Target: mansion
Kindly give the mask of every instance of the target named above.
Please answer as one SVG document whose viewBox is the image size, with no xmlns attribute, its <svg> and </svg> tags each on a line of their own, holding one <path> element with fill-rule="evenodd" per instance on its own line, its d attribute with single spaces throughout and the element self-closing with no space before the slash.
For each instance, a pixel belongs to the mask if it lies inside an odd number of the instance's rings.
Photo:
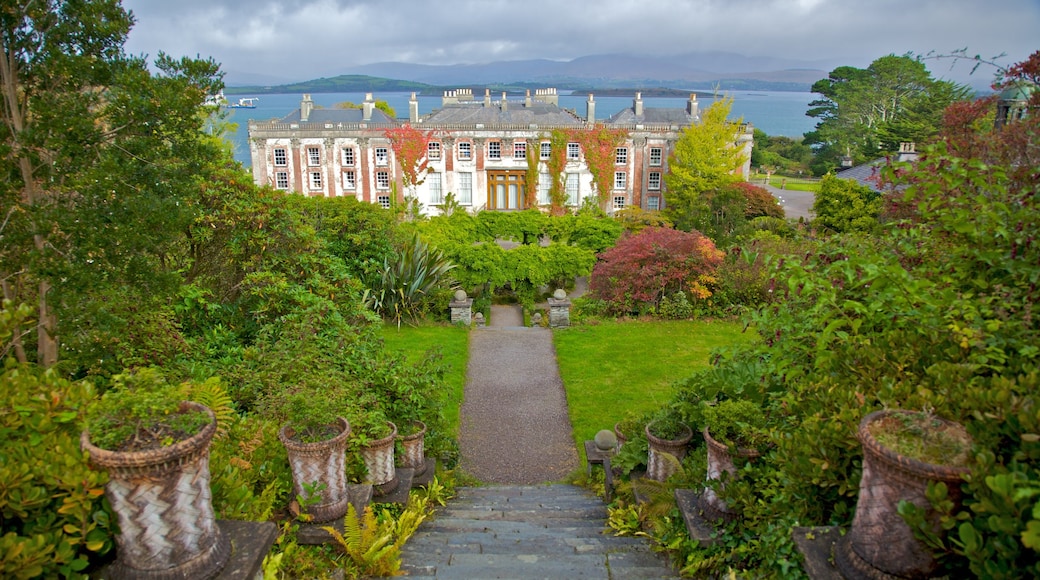
<svg viewBox="0 0 1040 580">
<path fill-rule="evenodd" d="M 482 100 L 475 98 L 471 89 L 445 91 L 440 108 L 420 117 L 415 93 L 411 94 L 408 119 L 393 119 L 378 108 L 369 92 L 360 109 L 317 109 L 305 93 L 299 109 L 276 121 L 249 121 L 248 128 L 253 177 L 257 184 L 313 196 L 350 196 L 390 208 L 393 196 L 403 202 L 405 194 L 414 195 L 427 213 L 436 216 L 448 193 L 468 210 L 523 210 L 533 197 L 540 208 L 550 204 L 552 134 L 558 129 L 574 133 L 599 126 L 623 131 L 624 138 L 613 154 L 612 181 L 605 209 L 613 211 L 633 205 L 647 210 L 664 209 L 663 180 L 670 154 L 683 128 L 699 121 L 698 103 L 693 93 L 684 108 L 646 108 L 638 92 L 631 106 L 603 120 L 596 119 L 594 95 L 589 94 L 584 119 L 572 110 L 561 108 L 556 89 L 539 89 L 518 99 L 493 99 L 487 90 Z M 426 170 L 412 190 L 405 191 L 402 171 L 387 132 L 407 124 L 429 137 L 425 152 Z M 567 142 L 561 181 L 568 207 L 579 207 L 586 198 L 597 199 L 595 184 L 580 142 Z M 733 141 L 746 152 L 740 174 L 749 175 L 752 134 L 751 125 L 743 125 Z M 537 196 L 524 195 L 537 172 Z"/>
</svg>

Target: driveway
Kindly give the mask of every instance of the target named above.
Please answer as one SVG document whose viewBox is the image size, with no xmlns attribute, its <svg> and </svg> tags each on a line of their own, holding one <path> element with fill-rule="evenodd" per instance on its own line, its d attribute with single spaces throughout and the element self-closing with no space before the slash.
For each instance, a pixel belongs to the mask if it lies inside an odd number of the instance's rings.
<svg viewBox="0 0 1040 580">
<path fill-rule="evenodd" d="M 808 220 L 812 218 L 811 210 L 814 200 L 814 193 L 805 191 L 785 190 L 771 186 L 761 186 L 768 190 L 779 201 L 785 212 L 786 217 L 792 219 L 804 218 Z"/>
</svg>

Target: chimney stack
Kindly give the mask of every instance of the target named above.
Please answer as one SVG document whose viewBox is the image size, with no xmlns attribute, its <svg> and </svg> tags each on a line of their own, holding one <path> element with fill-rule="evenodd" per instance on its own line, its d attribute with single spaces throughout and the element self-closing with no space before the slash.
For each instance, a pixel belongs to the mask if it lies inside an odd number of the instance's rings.
<svg viewBox="0 0 1040 580">
<path fill-rule="evenodd" d="M 409 103 L 409 119 L 412 124 L 417 123 L 419 119 L 418 107 L 418 103 L 416 93 L 412 91 Z"/>
<path fill-rule="evenodd" d="M 313 103 L 310 94 L 304 94 L 301 103 L 301 122 L 308 122 L 309 116 L 313 109 Z"/>
<path fill-rule="evenodd" d="M 501 108 L 502 112 L 507 110 L 507 95 L 505 91 L 502 92 Z"/>
<path fill-rule="evenodd" d="M 635 96 L 634 105 L 634 114 L 638 117 L 643 116 L 644 112 L 643 106 L 643 102 L 641 98 L 641 92 L 636 92 Z"/>
<path fill-rule="evenodd" d="M 365 97 L 365 101 L 363 103 L 363 121 L 370 121 L 374 110 L 374 105 L 375 105 L 372 93 L 366 93 Z"/>
<path fill-rule="evenodd" d="M 525 106 L 526 108 L 530 108 L 532 106 L 532 102 L 530 89 L 526 90 L 525 102 Z"/>
<path fill-rule="evenodd" d="M 699 108 L 696 96 L 696 93 L 691 93 L 687 108 L 687 112 L 695 121 L 699 116 Z"/>
<path fill-rule="evenodd" d="M 594 97 L 592 93 L 588 94 L 587 107 L 587 123 L 591 125 L 595 123 L 595 106 Z"/>
<path fill-rule="evenodd" d="M 486 88 L 485 91 L 484 102 L 484 106 L 486 107 L 490 107 L 491 105 L 490 89 Z"/>
</svg>

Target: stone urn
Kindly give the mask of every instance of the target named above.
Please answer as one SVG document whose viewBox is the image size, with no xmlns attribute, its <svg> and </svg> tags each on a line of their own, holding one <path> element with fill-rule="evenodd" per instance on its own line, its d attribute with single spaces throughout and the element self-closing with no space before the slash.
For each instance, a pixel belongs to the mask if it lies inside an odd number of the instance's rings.
<svg viewBox="0 0 1040 580">
<path fill-rule="evenodd" d="M 857 435 L 862 445 L 864 457 L 856 509 L 850 531 L 838 541 L 834 548 L 835 563 L 844 577 L 850 579 L 885 578 L 929 578 L 937 570 L 938 564 L 931 550 L 915 537 L 911 528 L 897 512 L 900 501 L 909 501 L 926 513 L 925 520 L 930 524 L 932 533 L 940 534 L 939 517 L 925 496 L 929 482 L 942 482 L 947 486 L 949 499 L 957 506 L 961 499 L 960 483 L 970 471 L 968 467 L 927 462 L 906 456 L 879 442 L 871 427 L 883 426 L 882 422 L 896 422 L 922 414 L 896 410 L 884 410 L 869 414 L 861 421 Z M 935 417 L 929 417 L 929 423 L 940 435 L 959 438 L 970 450 L 970 438 L 961 425 Z"/>
<path fill-rule="evenodd" d="M 684 424 L 682 434 L 674 439 L 666 439 L 656 436 L 653 432 L 654 422 L 649 422 L 645 428 L 648 444 L 648 457 L 646 477 L 656 481 L 664 482 L 677 471 L 678 464 L 686 455 L 687 445 L 692 438 L 692 430 Z M 663 457 L 664 453 L 670 456 L 676 461 Z"/>
<path fill-rule="evenodd" d="M 424 438 L 427 431 L 427 425 L 421 421 L 414 421 L 413 423 L 415 428 L 412 434 L 402 436 L 398 434 L 398 438 L 402 444 L 402 449 L 401 466 L 407 468 L 412 468 L 416 477 L 424 474 L 427 469 L 424 446 Z"/>
<path fill-rule="evenodd" d="M 343 517 L 346 513 L 349 502 L 345 467 L 345 452 L 347 440 L 350 433 L 350 426 L 347 420 L 341 417 L 337 421 L 336 429 L 340 432 L 329 439 L 316 442 L 303 442 L 294 438 L 295 432 L 289 425 L 283 426 L 279 432 L 279 438 L 287 452 L 293 476 L 294 493 L 298 496 L 315 502 L 299 508 L 310 517 L 310 523 L 329 522 Z M 310 485 L 315 483 L 323 484 L 316 498 L 309 497 L 305 484 Z"/>
<path fill-rule="evenodd" d="M 707 449 L 707 480 L 721 480 L 725 472 L 728 478 L 734 478 L 738 475 L 733 457 L 738 457 L 752 460 L 760 456 L 759 451 L 749 448 L 738 448 L 734 451 L 728 446 L 714 439 L 706 427 L 703 434 Z M 713 487 L 705 487 L 702 497 L 701 506 L 707 519 L 713 520 L 734 521 L 739 515 L 730 510 L 725 501 L 720 498 Z M 723 484 L 719 483 L 720 489 Z"/>
<path fill-rule="evenodd" d="M 211 499 L 209 460 L 210 445 L 216 430 L 216 417 L 209 408 L 195 402 L 183 402 L 180 410 L 205 411 L 210 421 L 194 436 L 162 448 L 144 451 L 117 452 L 99 448 L 91 443 L 88 430 L 81 434 L 81 446 L 88 454 L 91 464 L 107 471 L 110 477 L 104 492 L 117 517 L 120 532 L 116 536 L 117 558 L 107 573 L 112 578 L 168 579 L 177 578 L 214 578 L 229 560 L 231 549 L 230 541 L 217 525 Z"/>
<path fill-rule="evenodd" d="M 392 430 L 390 434 L 380 439 L 370 441 L 361 447 L 361 451 L 373 488 L 374 496 L 388 495 L 396 491 L 399 481 L 396 474 L 394 451 L 394 444 L 397 433 L 397 428 L 395 424 L 387 421 Z"/>
</svg>

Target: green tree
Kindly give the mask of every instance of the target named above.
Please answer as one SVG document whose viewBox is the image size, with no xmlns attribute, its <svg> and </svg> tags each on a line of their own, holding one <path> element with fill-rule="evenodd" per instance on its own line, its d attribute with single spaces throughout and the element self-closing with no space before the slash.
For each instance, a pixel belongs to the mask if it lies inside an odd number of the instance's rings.
<svg viewBox="0 0 1040 580">
<path fill-rule="evenodd" d="M 814 225 L 824 228 L 831 232 L 843 233 L 854 232 L 871 232 L 877 228 L 879 215 L 882 207 L 882 198 L 880 193 L 849 179 L 841 179 L 828 174 L 821 181 L 820 190 L 815 196 L 812 210 L 815 216 Z"/>
<path fill-rule="evenodd" d="M 794 138 L 783 136 L 771 136 L 756 128 L 754 132 L 754 147 L 751 154 L 751 163 L 753 167 L 765 168 L 790 174 L 809 172 L 809 165 L 812 160 L 812 149 L 799 138 Z"/>
<path fill-rule="evenodd" d="M 683 129 L 669 159 L 669 171 L 665 174 L 667 214 L 679 230 L 689 231 L 693 228 L 697 214 L 704 211 L 708 195 L 739 179 L 734 173 L 745 162 L 743 150 L 735 145 L 742 120 L 730 121 L 728 117 L 733 103 L 733 98 L 724 98 L 715 102 L 701 114 L 701 121 Z"/>
<path fill-rule="evenodd" d="M 970 97 L 970 89 L 962 85 L 933 79 L 921 60 L 908 54 L 903 56 L 889 55 L 876 60 L 866 69 L 844 66 L 834 69 L 827 78 L 816 82 L 811 89 L 822 97 L 812 102 L 806 115 L 819 119 L 815 130 L 806 134 L 806 142 L 815 148 L 817 153 L 813 168 L 815 173 L 822 174 L 839 166 L 842 157 L 851 156 L 853 163 L 860 163 L 897 150 L 900 141 L 925 142 L 937 133 L 941 120 L 941 113 L 948 104 Z"/>
<path fill-rule="evenodd" d="M 65 2 L 49 0 L 11 3 L 0 10 L 0 94 L 2 98 L 4 134 L 0 139 L 0 199 L 5 211 L 5 240 L 0 253 L 4 298 L 37 305 L 35 354 L 21 342 L 13 350 L 21 361 L 32 358 L 49 367 L 59 359 L 58 335 L 76 334 L 74 327 L 59 325 L 59 317 L 89 319 L 90 306 L 105 302 L 104 288 L 136 287 L 141 295 L 170 291 L 172 277 L 164 275 L 164 263 L 175 248 L 172 235 L 190 218 L 190 206 L 179 199 L 186 185 L 198 184 L 198 168 L 219 156 L 220 147 L 201 130 L 206 118 L 199 113 L 204 97 L 222 86 L 214 62 L 185 59 L 176 62 L 160 53 L 153 76 L 143 60 L 124 56 L 122 48 L 133 19 L 115 0 Z"/>
</svg>

